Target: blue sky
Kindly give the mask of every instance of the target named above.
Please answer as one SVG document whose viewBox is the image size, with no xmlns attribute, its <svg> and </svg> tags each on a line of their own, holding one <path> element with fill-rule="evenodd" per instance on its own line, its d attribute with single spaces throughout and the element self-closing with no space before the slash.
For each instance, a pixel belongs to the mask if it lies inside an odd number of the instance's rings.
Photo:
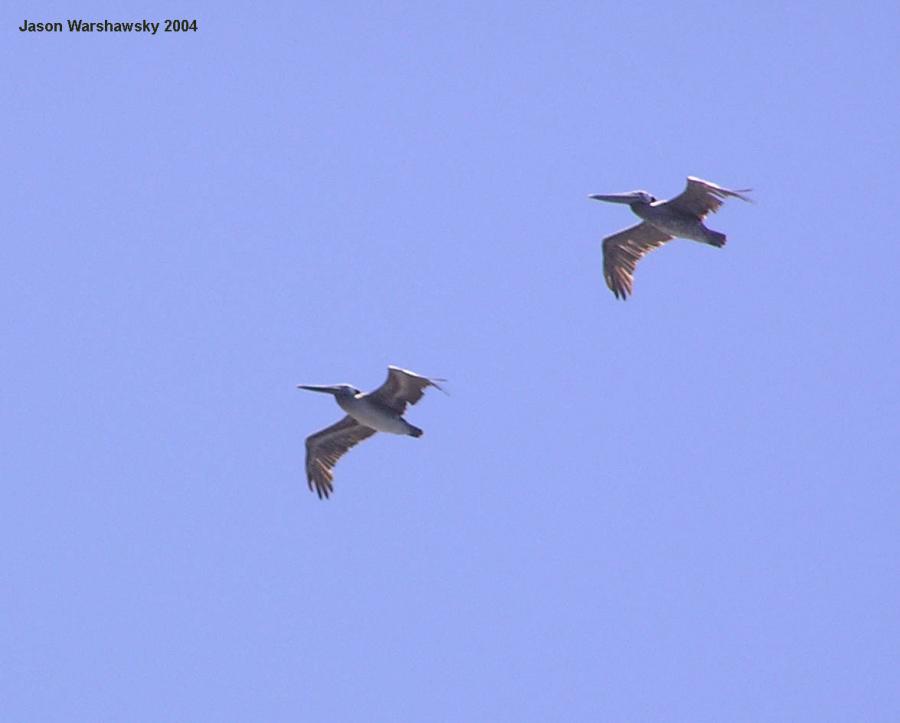
<svg viewBox="0 0 900 723">
<path fill-rule="evenodd" d="M 200 2 L 177 6 L 87 2 L 6 6 L 2 46 L 2 376 L 0 698 L 9 720 L 624 721 L 896 721 L 900 716 L 898 539 L 898 189 L 897 6 L 874 2 L 862 13 L 836 3 L 503 3 L 269 4 L 265 10 Z M 709 223 L 730 237 L 723 250 L 677 240 L 641 262 L 631 300 L 616 302 L 602 281 L 600 240 L 634 221 L 627 208 L 588 201 L 587 194 L 645 188 L 663 199 L 679 193 L 688 174 L 754 190 L 755 205 L 730 202 Z M 330 399 L 295 390 L 296 383 L 381 384 L 389 363 L 448 379 L 449 396 L 430 394 L 408 414 L 423 438 L 375 436 L 339 462 L 334 498 L 322 503 L 305 487 L 303 439 L 342 414 Z M 199 33 L 134 36 L 18 33 L 22 19 L 165 19 L 170 11 L 199 21 Z"/>
</svg>

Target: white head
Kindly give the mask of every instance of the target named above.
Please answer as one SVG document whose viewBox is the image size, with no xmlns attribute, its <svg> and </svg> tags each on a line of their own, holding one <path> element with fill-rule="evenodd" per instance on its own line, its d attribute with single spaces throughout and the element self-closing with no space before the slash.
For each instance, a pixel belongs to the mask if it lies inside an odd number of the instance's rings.
<svg viewBox="0 0 900 723">
<path fill-rule="evenodd" d="M 655 202 L 656 198 L 649 193 L 643 190 L 636 190 L 630 192 L 618 194 L 593 194 L 588 197 L 592 199 L 597 200 L 631 205 L 637 203 L 649 204 Z"/>
<path fill-rule="evenodd" d="M 298 385 L 298 388 L 319 392 L 331 394 L 336 397 L 354 397 L 361 392 L 350 384 L 339 384 L 337 385 Z"/>
</svg>

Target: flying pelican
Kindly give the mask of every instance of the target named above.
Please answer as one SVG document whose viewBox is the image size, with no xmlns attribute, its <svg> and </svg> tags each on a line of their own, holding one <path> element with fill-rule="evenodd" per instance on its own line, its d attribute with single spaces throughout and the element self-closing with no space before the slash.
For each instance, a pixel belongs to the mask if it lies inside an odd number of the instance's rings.
<svg viewBox="0 0 900 723">
<path fill-rule="evenodd" d="M 343 384 L 329 386 L 297 385 L 301 389 L 332 394 L 347 416 L 336 423 L 309 436 L 306 440 L 306 469 L 310 491 L 315 490 L 320 498 L 327 498 L 333 490 L 333 469 L 340 457 L 357 444 L 379 431 L 415 437 L 420 437 L 424 432 L 406 421 L 403 416 L 408 404 L 415 404 L 421 399 L 426 388 L 430 386 L 445 391 L 436 383 L 444 379 L 430 379 L 395 366 L 389 366 L 387 381 L 371 393 L 363 393 L 351 385 Z"/>
<path fill-rule="evenodd" d="M 708 213 L 717 211 L 727 197 L 735 197 L 750 202 L 749 198 L 743 195 L 752 189 L 730 190 L 704 180 L 690 176 L 684 192 L 669 200 L 659 201 L 646 191 L 640 190 L 619 194 L 593 194 L 589 198 L 604 201 L 628 204 L 632 211 L 644 221 L 603 239 L 604 275 L 608 286 L 617 298 L 625 299 L 632 293 L 633 277 L 637 263 L 644 255 L 675 237 L 690 239 L 718 247 L 725 246 L 726 235 L 707 228 L 702 222 Z"/>
</svg>

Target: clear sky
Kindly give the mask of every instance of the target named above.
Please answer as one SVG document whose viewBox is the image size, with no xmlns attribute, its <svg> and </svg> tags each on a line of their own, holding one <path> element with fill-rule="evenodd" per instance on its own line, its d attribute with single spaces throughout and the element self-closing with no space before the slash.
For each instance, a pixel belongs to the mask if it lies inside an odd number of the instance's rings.
<svg viewBox="0 0 900 723">
<path fill-rule="evenodd" d="M 7 720 L 508 721 L 896 721 L 900 719 L 900 431 L 898 243 L 900 10 L 895 2 L 845 3 L 323 3 L 169 3 L 6 2 L 0 63 L 2 225 L 0 595 L 0 717 Z M 689 174 L 753 192 L 755 205 L 730 200 L 708 225 L 729 234 L 724 250 L 676 240 L 641 262 L 632 299 L 617 302 L 603 283 L 600 241 L 635 220 L 626 207 L 588 201 L 587 194 L 645 188 L 662 199 L 680 193 Z M 330 398 L 295 390 L 296 383 L 380 385 L 389 363 L 448 380 L 449 396 L 430 392 L 407 416 L 426 431 L 422 439 L 377 435 L 338 463 L 334 498 L 322 503 L 305 486 L 304 438 L 343 414 Z M 199 21 L 196 34 L 20 34 L 22 20 L 164 20 L 169 12 Z"/>
</svg>

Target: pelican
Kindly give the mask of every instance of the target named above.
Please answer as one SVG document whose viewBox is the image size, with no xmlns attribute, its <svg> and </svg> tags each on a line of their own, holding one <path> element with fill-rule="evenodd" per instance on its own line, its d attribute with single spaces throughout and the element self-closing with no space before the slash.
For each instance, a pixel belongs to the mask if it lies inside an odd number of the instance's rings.
<svg viewBox="0 0 900 723">
<path fill-rule="evenodd" d="M 625 299 L 632 293 L 633 277 L 637 263 L 644 255 L 675 237 L 690 239 L 718 247 L 725 246 L 726 235 L 707 228 L 702 221 L 711 212 L 716 212 L 727 197 L 734 197 L 748 202 L 752 200 L 743 195 L 752 189 L 730 190 L 710 182 L 690 176 L 684 192 L 669 200 L 659 201 L 646 191 L 640 190 L 619 194 L 593 194 L 589 198 L 602 201 L 628 204 L 633 212 L 644 220 L 637 225 L 608 236 L 603 240 L 604 274 L 607 285 L 617 298 Z"/>
<path fill-rule="evenodd" d="M 389 366 L 387 380 L 380 387 L 369 393 L 364 393 L 349 384 L 341 384 L 328 386 L 310 385 L 297 385 L 301 389 L 332 394 L 347 416 L 336 423 L 309 436 L 306 440 L 306 471 L 310 491 L 315 490 L 320 499 L 329 497 L 333 489 L 333 468 L 341 457 L 354 446 L 379 431 L 415 437 L 421 437 L 424 431 L 402 418 L 408 404 L 416 404 L 422 397 L 426 389 L 431 386 L 444 391 L 437 383 L 444 379 L 430 379 L 395 366 Z"/>
</svg>

